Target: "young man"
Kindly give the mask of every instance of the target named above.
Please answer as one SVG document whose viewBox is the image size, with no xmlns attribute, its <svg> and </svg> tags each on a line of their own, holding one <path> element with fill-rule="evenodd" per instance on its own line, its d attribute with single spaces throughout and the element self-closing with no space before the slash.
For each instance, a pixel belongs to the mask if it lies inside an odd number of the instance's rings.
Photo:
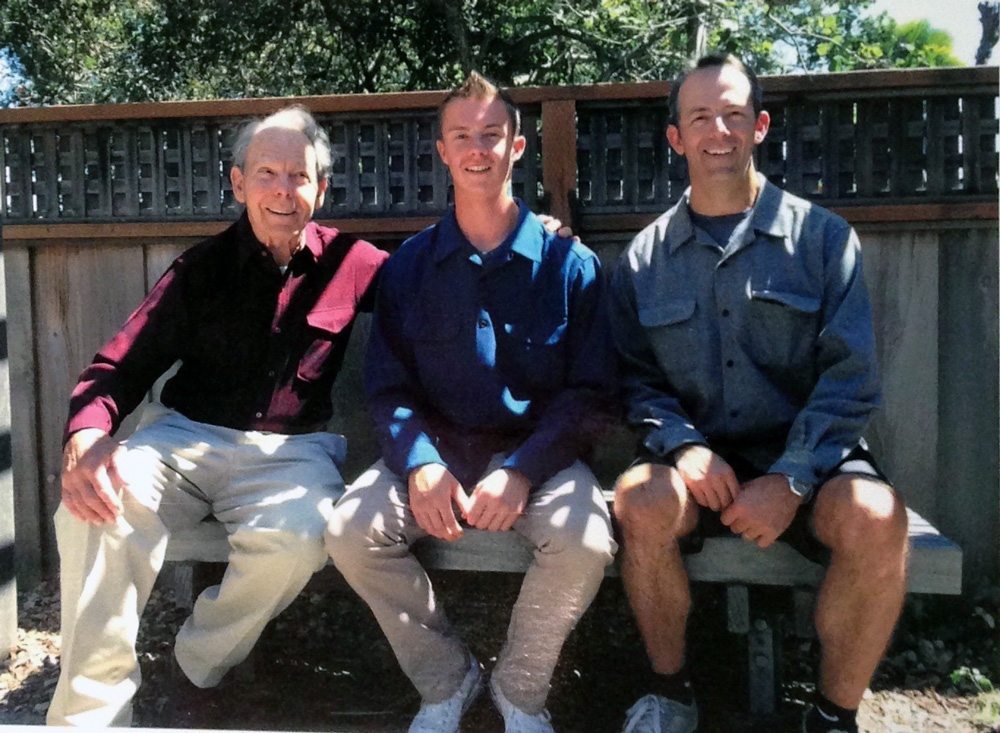
<svg viewBox="0 0 1000 733">
<path fill-rule="evenodd" d="M 385 458 L 357 480 L 337 506 L 329 524 L 327 546 L 339 570 L 372 609 L 405 672 L 424 699 L 410 732 L 453 732 L 482 686 L 480 665 L 457 636 L 436 601 L 427 575 L 410 551 L 411 544 L 428 535 L 453 541 L 464 533 L 455 512 L 470 526 L 491 531 L 516 530 L 537 548 L 512 614 L 507 639 L 490 680 L 490 690 L 508 731 L 552 731 L 545 705 L 551 676 L 566 637 L 595 594 L 615 550 L 608 512 L 595 477 L 583 462 L 611 382 L 600 268 L 596 256 L 580 244 L 551 235 L 510 191 L 511 169 L 524 150 L 517 110 L 506 95 L 475 73 L 440 106 L 438 152 L 452 174 L 455 208 L 437 224 L 405 242 L 384 267 L 366 363 L 366 390 Z"/>
<path fill-rule="evenodd" d="M 804 731 L 856 731 L 856 708 L 888 641 L 903 600 L 907 526 L 904 505 L 877 468 L 860 435 L 879 398 L 870 307 L 862 277 L 860 248 L 855 233 L 843 219 L 775 187 L 755 171 L 752 154 L 769 130 L 756 75 L 733 56 L 704 57 L 671 91 L 668 143 L 687 160 L 691 186 L 678 203 L 636 237 L 618 264 L 612 286 L 611 313 L 629 422 L 641 432 L 640 459 L 617 480 L 614 511 L 623 531 L 622 576 L 655 673 L 652 690 L 630 710 L 627 731 L 685 733 L 696 729 L 697 713 L 688 678 L 684 633 L 691 600 L 678 540 L 695 532 L 734 533 L 765 548 L 780 537 L 829 569 L 820 590 L 815 619 L 823 651 L 816 703 L 804 720 Z"/>
<path fill-rule="evenodd" d="M 230 563 L 221 584 L 204 591 L 178 635 L 174 653 L 182 671 L 198 688 L 216 686 L 227 670 L 247 656 L 266 623 L 287 606 L 326 559 L 322 538 L 329 509 L 344 489 L 336 464 L 345 454 L 344 438 L 324 431 L 332 413 L 331 386 L 339 370 L 356 312 L 373 301 L 373 281 L 387 255 L 369 244 L 309 222 L 325 195 L 331 155 L 327 135 L 306 110 L 293 106 L 245 127 L 234 146 L 233 193 L 247 210 L 229 229 L 182 254 L 82 375 L 72 395 L 64 451 L 61 504 L 54 518 L 61 561 L 62 633 L 61 674 L 48 715 L 48 724 L 95 727 L 129 726 L 140 675 L 135 648 L 139 619 L 162 564 L 168 533 L 214 514 L 230 531 Z M 179 360 L 181 368 L 164 386 L 160 402 L 146 406 L 139 429 L 122 444 L 112 438 L 124 417 L 143 401 L 157 378 Z"/>
</svg>

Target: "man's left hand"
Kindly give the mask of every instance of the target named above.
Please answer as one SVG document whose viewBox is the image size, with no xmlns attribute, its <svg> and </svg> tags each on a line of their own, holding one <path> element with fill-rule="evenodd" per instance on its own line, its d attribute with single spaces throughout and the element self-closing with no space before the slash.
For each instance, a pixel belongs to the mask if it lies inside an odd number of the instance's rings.
<svg viewBox="0 0 1000 733">
<path fill-rule="evenodd" d="M 783 475 L 769 474 L 743 484 L 736 500 L 721 513 L 721 521 L 735 533 L 743 536 L 746 540 L 756 542 L 762 549 L 772 544 L 790 525 L 803 499 L 791 492 L 788 481 Z"/>
<path fill-rule="evenodd" d="M 466 520 L 473 527 L 493 531 L 509 530 L 526 506 L 531 486 L 531 482 L 519 471 L 507 468 L 502 468 L 492 472 L 477 484 L 471 495 Z"/>
<path fill-rule="evenodd" d="M 579 236 L 575 236 L 571 227 L 567 226 L 563 226 L 561 221 L 553 216 L 546 214 L 537 214 L 538 219 L 549 232 L 554 233 L 563 238 L 571 238 L 578 243 L 581 241 Z"/>
</svg>

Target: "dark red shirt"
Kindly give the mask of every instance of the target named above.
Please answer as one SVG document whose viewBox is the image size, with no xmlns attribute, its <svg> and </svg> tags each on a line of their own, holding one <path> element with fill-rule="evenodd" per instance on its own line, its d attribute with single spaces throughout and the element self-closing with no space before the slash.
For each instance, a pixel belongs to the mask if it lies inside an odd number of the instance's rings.
<svg viewBox="0 0 1000 733">
<path fill-rule="evenodd" d="M 293 256 L 284 275 L 267 249 L 257 240 L 245 214 L 222 233 L 192 247 L 176 259 L 132 315 L 83 372 L 72 394 L 65 436 L 84 428 L 99 428 L 111 434 L 139 404 L 158 378 L 178 360 L 181 367 L 163 388 L 160 401 L 192 420 L 242 430 L 257 430 L 292 434 L 322 430 L 332 415 L 331 388 L 339 370 L 357 311 L 371 311 L 376 275 L 387 254 L 368 243 L 310 222 L 305 245 Z"/>
</svg>

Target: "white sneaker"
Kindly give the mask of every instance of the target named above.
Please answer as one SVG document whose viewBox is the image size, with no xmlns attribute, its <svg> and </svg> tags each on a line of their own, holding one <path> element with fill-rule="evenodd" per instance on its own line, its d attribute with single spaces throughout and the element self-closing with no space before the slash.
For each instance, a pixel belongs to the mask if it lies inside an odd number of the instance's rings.
<svg viewBox="0 0 1000 733">
<path fill-rule="evenodd" d="M 698 725 L 698 713 L 696 703 L 686 705 L 655 694 L 649 694 L 639 699 L 629 710 L 622 733 L 694 733 Z"/>
<path fill-rule="evenodd" d="M 515 706 L 506 698 L 492 677 L 489 684 L 491 696 L 497 709 L 502 715 L 505 726 L 505 733 L 554 733 L 550 715 L 546 709 L 536 715 L 529 715 Z"/>
<path fill-rule="evenodd" d="M 409 733 L 458 733 L 461 718 L 482 691 L 482 672 L 478 661 L 470 654 L 470 668 L 458 690 L 448 699 L 438 703 L 423 703 L 420 709 L 410 725 Z"/>
</svg>

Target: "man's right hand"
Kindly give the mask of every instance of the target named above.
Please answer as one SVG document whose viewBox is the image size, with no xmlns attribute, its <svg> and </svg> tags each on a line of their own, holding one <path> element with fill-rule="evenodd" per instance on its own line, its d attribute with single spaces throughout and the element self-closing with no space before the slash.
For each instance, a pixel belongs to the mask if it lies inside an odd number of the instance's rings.
<svg viewBox="0 0 1000 733">
<path fill-rule="evenodd" d="M 464 533 L 457 520 L 454 509 L 456 504 L 463 514 L 467 511 L 469 499 L 462 486 L 445 466 L 435 463 L 420 466 L 409 473 L 408 480 L 409 503 L 417 524 L 431 536 L 450 541 L 457 539 Z"/>
<path fill-rule="evenodd" d="M 72 515 L 81 520 L 96 524 L 113 523 L 122 512 L 121 491 L 124 485 L 116 462 L 125 449 L 101 429 L 83 429 L 72 434 L 66 444 L 63 452 L 62 485 L 62 500 Z"/>
<path fill-rule="evenodd" d="M 707 507 L 715 511 L 721 511 L 730 505 L 739 494 L 740 485 L 733 470 L 727 462 L 705 445 L 691 444 L 678 449 L 674 455 L 674 462 L 685 484 L 699 505 Z"/>
</svg>

